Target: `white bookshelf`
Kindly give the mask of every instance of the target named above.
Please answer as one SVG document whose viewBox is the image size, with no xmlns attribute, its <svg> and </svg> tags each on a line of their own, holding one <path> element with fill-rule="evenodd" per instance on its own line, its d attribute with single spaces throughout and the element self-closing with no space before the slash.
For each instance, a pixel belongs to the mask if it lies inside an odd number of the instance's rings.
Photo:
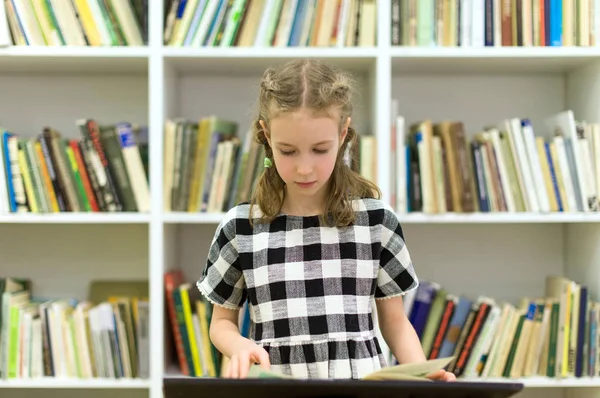
<svg viewBox="0 0 600 398">
<path fill-rule="evenodd" d="M 162 376 L 178 371 L 165 349 L 165 331 L 163 272 L 173 268 L 183 268 L 187 281 L 194 281 L 201 273 L 212 234 L 223 215 L 163 212 L 162 191 L 163 122 L 170 117 L 196 119 L 213 113 L 236 120 L 244 130 L 251 121 L 258 81 L 265 67 L 298 57 L 322 58 L 354 72 L 361 87 L 354 118 L 358 132 L 377 134 L 379 184 L 389 202 L 389 170 L 390 98 L 396 98 L 408 123 L 428 117 L 434 120 L 450 118 L 463 120 L 470 136 L 482 125 L 515 116 L 530 116 L 537 134 L 543 134 L 541 120 L 547 115 L 568 108 L 574 110 L 576 118 L 600 122 L 600 48 L 395 48 L 389 45 L 390 0 L 379 0 L 378 44 L 376 48 L 217 48 L 199 49 L 162 47 L 162 0 L 150 0 L 150 46 L 142 48 L 74 48 L 14 47 L 0 49 L 0 124 L 26 136 L 39 133 L 44 125 L 53 125 L 66 136 L 78 137 L 74 121 L 87 116 L 106 122 L 127 121 L 149 125 L 152 210 L 147 214 L 100 214 L 0 215 L 1 274 L 32 277 L 34 291 L 42 295 L 85 297 L 90 279 L 149 279 L 151 303 L 151 377 L 147 380 L 28 380 L 0 381 L 1 397 L 36 397 L 41 389 L 52 397 L 80 396 L 82 390 L 94 396 L 110 396 L 162 398 Z M 479 294 L 515 301 L 526 295 L 542 295 L 546 274 L 562 274 L 586 283 L 596 297 L 600 294 L 600 214 L 586 213 L 548 214 L 495 213 L 489 214 L 400 214 L 407 241 L 419 278 L 437 281 L 454 293 Z M 518 397 L 599 397 L 600 379 L 556 379 L 536 378 L 522 380 L 527 388 Z"/>
<path fill-rule="evenodd" d="M 108 379 L 93 379 L 89 380 L 79 379 L 74 380 L 67 379 L 43 378 L 41 379 L 20 379 L 4 381 L 0 381 L 0 388 L 11 389 L 33 389 L 37 390 L 42 389 L 89 389 L 112 390 L 116 389 L 137 390 L 147 390 L 151 383 L 147 380 L 136 380 L 118 379 L 114 380 Z"/>
</svg>

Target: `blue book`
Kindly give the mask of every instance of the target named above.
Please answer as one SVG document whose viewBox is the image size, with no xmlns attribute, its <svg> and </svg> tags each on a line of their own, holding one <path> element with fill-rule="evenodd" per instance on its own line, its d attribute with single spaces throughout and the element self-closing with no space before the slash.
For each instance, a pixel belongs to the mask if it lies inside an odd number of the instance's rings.
<svg viewBox="0 0 600 398">
<path fill-rule="evenodd" d="M 454 350 L 473 303 L 471 299 L 465 296 L 460 296 L 458 303 L 450 321 L 448 328 L 438 355 L 439 358 L 447 357 L 453 355 Z"/>
<path fill-rule="evenodd" d="M 423 280 L 417 289 L 411 313 L 409 319 L 420 339 L 424 330 L 431 307 L 431 305 L 441 286 L 436 283 L 424 281 Z"/>
<path fill-rule="evenodd" d="M 563 17 L 562 13 L 563 5 L 563 0 L 550 0 L 550 7 L 549 11 L 550 17 L 550 46 L 563 46 L 563 36 L 562 38 L 563 25 L 562 21 Z"/>
</svg>

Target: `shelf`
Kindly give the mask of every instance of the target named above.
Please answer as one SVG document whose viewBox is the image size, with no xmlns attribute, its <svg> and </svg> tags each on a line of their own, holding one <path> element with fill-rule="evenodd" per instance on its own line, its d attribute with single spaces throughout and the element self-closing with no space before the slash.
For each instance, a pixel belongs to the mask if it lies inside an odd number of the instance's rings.
<svg viewBox="0 0 600 398">
<path fill-rule="evenodd" d="M 0 48 L 0 72 L 5 73 L 79 73 L 88 74 L 93 73 L 112 74 L 147 74 L 148 69 L 149 47 L 47 47 L 13 46 L 11 47 Z"/>
<path fill-rule="evenodd" d="M 140 379 L 60 379 L 48 377 L 37 379 L 22 379 L 0 380 L 0 389 L 4 388 L 35 389 L 124 389 L 145 389 L 150 387 L 150 380 Z"/>
<path fill-rule="evenodd" d="M 202 73 L 248 75 L 262 74 L 268 66 L 293 59 L 302 58 L 313 58 L 326 59 L 334 65 L 356 72 L 364 72 L 372 69 L 379 51 L 375 48 L 351 47 L 345 48 L 297 47 L 293 48 L 285 47 L 280 48 L 260 47 L 189 48 L 185 47 L 164 47 L 162 51 L 166 63 L 173 66 L 178 72 L 191 73 Z"/>
<path fill-rule="evenodd" d="M 224 213 L 197 213 L 175 212 L 169 212 L 163 214 L 163 222 L 167 224 L 218 224 L 224 216 Z"/>
<path fill-rule="evenodd" d="M 446 47 L 433 48 L 425 47 L 392 47 L 391 51 L 392 61 L 392 70 L 394 74 L 405 73 L 442 73 L 446 75 L 454 73 L 464 74 L 480 73 L 564 73 L 590 63 L 600 61 L 600 47 L 498 47 L 476 48 Z"/>
<path fill-rule="evenodd" d="M 398 214 L 401 223 L 406 224 L 500 224 L 511 223 L 515 224 L 526 223 L 600 223 L 600 213 L 563 213 L 543 214 L 521 213 L 458 213 L 434 214 L 410 213 L 408 214 Z M 163 222 L 170 224 L 218 224 L 223 217 L 223 213 L 215 213 L 211 214 L 205 213 L 172 212 L 163 214 Z"/>
<path fill-rule="evenodd" d="M 600 387 L 600 377 L 567 378 L 563 379 L 542 377 L 529 377 L 516 379 L 498 378 L 487 378 L 483 379 L 477 378 L 465 378 L 460 380 L 493 382 L 500 383 L 512 383 L 514 382 L 523 383 L 526 388 L 555 388 Z"/>
<path fill-rule="evenodd" d="M 498 212 L 494 213 L 457 213 L 433 214 L 416 213 L 398 214 L 401 223 L 408 224 L 436 224 L 440 223 L 447 224 L 496 224 L 511 223 L 515 224 L 528 223 L 600 223 L 600 213 L 551 213 L 547 214 L 525 213 L 513 213 Z"/>
<path fill-rule="evenodd" d="M 22 213 L 20 214 L 0 214 L 0 224 L 25 224 L 32 223 L 55 224 L 142 224 L 149 223 L 150 219 L 150 214 L 126 213 L 46 213 L 40 214 Z"/>
</svg>

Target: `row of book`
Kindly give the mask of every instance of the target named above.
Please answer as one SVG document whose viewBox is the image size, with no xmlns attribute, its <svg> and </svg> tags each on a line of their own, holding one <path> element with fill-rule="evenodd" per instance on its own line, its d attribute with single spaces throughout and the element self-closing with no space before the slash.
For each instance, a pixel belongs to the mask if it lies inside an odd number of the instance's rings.
<svg viewBox="0 0 600 398">
<path fill-rule="evenodd" d="M 198 122 L 182 119 L 168 119 L 165 126 L 164 165 L 164 211 L 203 212 L 224 212 L 239 203 L 249 200 L 263 169 L 264 147 L 253 140 L 252 132 L 247 130 L 244 138 L 236 122 L 213 115 L 201 118 Z"/>
<path fill-rule="evenodd" d="M 600 186 L 600 125 L 576 120 L 572 111 L 568 110 L 548 116 L 543 123 L 549 134 L 536 135 L 532 124 L 528 118 L 509 118 L 495 125 L 485 126 L 470 138 L 466 136 L 464 123 L 457 121 L 445 121 L 437 123 L 425 119 L 407 126 L 404 116 L 399 115 L 394 101 L 392 135 L 392 201 L 399 212 L 443 213 L 448 212 L 595 212 L 599 210 Z"/>
<path fill-rule="evenodd" d="M 420 340 L 427 358 L 432 359 L 455 356 L 446 370 L 454 372 L 459 378 L 523 378 L 539 376 L 553 378 L 600 377 L 600 334 L 597 329 L 600 318 L 600 302 L 591 295 L 586 285 L 560 276 L 551 275 L 546 277 L 543 297 L 523 297 L 519 304 L 497 301 L 487 296 L 472 297 L 453 294 L 436 282 L 422 281 L 419 287 L 406 295 L 404 302 L 405 310 Z M 391 361 L 395 361 L 391 353 L 386 353 Z"/>
<path fill-rule="evenodd" d="M 561 378 L 600 377 L 600 334 L 597 329 L 600 318 L 600 302 L 592 296 L 585 285 L 563 277 L 551 275 L 546 278 L 543 297 L 525 297 L 517 304 L 496 300 L 487 296 L 455 295 L 436 282 L 421 281 L 420 286 L 406 295 L 404 299 L 405 311 L 419 338 L 427 359 L 454 356 L 447 369 L 462 379 L 519 378 L 536 377 Z M 169 320 L 168 331 L 174 357 L 181 374 L 194 377 L 218 377 L 229 360 L 219 353 L 210 340 L 208 329 L 211 317 L 211 306 L 200 294 L 194 283 L 185 283 L 182 270 L 176 269 L 165 273 L 166 304 Z M 238 325 L 242 336 L 249 337 L 250 313 L 247 302 L 239 313 Z M 391 351 L 384 345 L 382 349 L 388 363 L 398 364 Z"/>
<path fill-rule="evenodd" d="M 2 379 L 36 379 L 54 377 L 64 379 L 119 378 L 149 378 L 149 307 L 147 282 L 129 282 L 96 281 L 91 283 L 88 300 L 66 299 L 53 299 L 36 296 L 29 279 L 0 277 L 0 375 Z"/>
<path fill-rule="evenodd" d="M 76 121 L 76 127 L 80 133 L 80 138 L 66 138 L 53 127 L 45 127 L 42 133 L 32 138 L 21 136 L 5 129 L 0 129 L 0 213 L 106 212 L 150 212 L 150 198 L 148 177 L 147 128 L 138 127 L 126 122 L 100 125 L 95 119 L 81 119 Z"/>
<path fill-rule="evenodd" d="M 226 211 L 238 204 L 250 200 L 264 169 L 265 148 L 255 141 L 251 129 L 240 129 L 237 122 L 210 115 L 195 121 L 179 118 L 167 120 L 164 132 L 163 199 L 164 211 L 220 213 Z M 345 157 L 346 164 L 354 170 L 372 181 L 377 180 L 376 157 L 376 138 L 372 135 L 362 135 L 358 140 L 355 148 L 348 147 Z"/>
<path fill-rule="evenodd" d="M 164 273 L 165 295 L 165 304 L 168 316 L 168 325 L 167 332 L 169 336 L 166 340 L 170 342 L 172 347 L 171 353 L 175 353 L 173 360 L 177 361 L 181 374 L 193 377 L 218 377 L 221 373 L 223 356 L 212 343 L 209 336 L 209 327 L 212 315 L 212 305 L 203 297 L 194 283 L 187 283 L 184 279 L 184 275 L 181 269 L 176 269 Z"/>
<path fill-rule="evenodd" d="M 392 0 L 391 44 L 401 46 L 478 47 L 495 46 L 580 46 L 584 47 L 600 45 L 600 11 L 598 3 L 593 0 L 439 0 Z"/>
<path fill-rule="evenodd" d="M 170 0 L 169 5 L 165 12 L 164 43 L 173 46 L 210 47 L 249 47 L 253 46 L 268 47 L 335 47 L 374 46 L 376 39 L 376 0 Z"/>
<path fill-rule="evenodd" d="M 142 46 L 148 43 L 148 0 L 5 0 L 0 7 L 0 45 L 57 46 Z"/>
</svg>

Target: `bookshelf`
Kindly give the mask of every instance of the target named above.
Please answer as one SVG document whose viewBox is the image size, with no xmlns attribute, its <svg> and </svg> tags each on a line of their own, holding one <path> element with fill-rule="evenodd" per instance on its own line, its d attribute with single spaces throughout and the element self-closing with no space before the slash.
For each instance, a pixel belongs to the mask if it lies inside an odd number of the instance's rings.
<svg viewBox="0 0 600 398">
<path fill-rule="evenodd" d="M 88 116 L 108 123 L 122 120 L 149 125 L 151 209 L 145 213 L 118 213 L 0 214 L 1 274 L 31 277 L 36 294 L 85 297 L 88 282 L 95 279 L 148 279 L 150 296 L 150 378 L 142 380 L 78 379 L 0 380 L 2 397 L 34 397 L 42 389 L 52 397 L 86 394 L 101 397 L 117 393 L 123 396 L 161 398 L 162 375 L 180 373 L 169 347 L 163 272 L 180 267 L 189 283 L 198 277 L 220 214 L 163 211 L 163 153 L 165 120 L 178 117 L 195 120 L 213 113 L 232 118 L 245 130 L 254 107 L 256 83 L 265 67 L 294 58 L 322 58 L 354 72 L 361 87 L 354 118 L 358 132 L 377 135 L 378 182 L 384 193 L 384 200 L 390 201 L 390 98 L 397 99 L 407 122 L 430 118 L 437 121 L 447 118 L 464 120 L 469 136 L 483 125 L 510 117 L 529 116 L 537 127 L 549 113 L 571 108 L 578 119 L 600 122 L 598 103 L 600 96 L 600 47 L 500 47 L 478 48 L 444 47 L 400 47 L 390 45 L 390 0 L 377 1 L 377 13 L 386 17 L 377 27 L 376 47 L 308 48 L 199 48 L 163 46 L 163 0 L 149 0 L 149 45 L 140 47 L 51 47 L 17 46 L 0 48 L 0 90 L 11 95 L 0 98 L 0 124 L 32 137 L 45 125 L 52 125 L 69 137 L 77 137 L 74 120 Z M 419 277 L 438 282 L 453 293 L 478 294 L 515 302 L 525 295 L 542 295 L 545 275 L 558 274 L 586 283 L 597 299 L 600 292 L 600 215 L 596 213 L 513 213 L 433 214 L 399 214 Z M 522 379 L 527 388 L 519 397 L 594 397 L 600 387 L 600 378 L 554 379 L 535 377 Z M 545 134 L 540 126 L 535 134 Z"/>
</svg>

